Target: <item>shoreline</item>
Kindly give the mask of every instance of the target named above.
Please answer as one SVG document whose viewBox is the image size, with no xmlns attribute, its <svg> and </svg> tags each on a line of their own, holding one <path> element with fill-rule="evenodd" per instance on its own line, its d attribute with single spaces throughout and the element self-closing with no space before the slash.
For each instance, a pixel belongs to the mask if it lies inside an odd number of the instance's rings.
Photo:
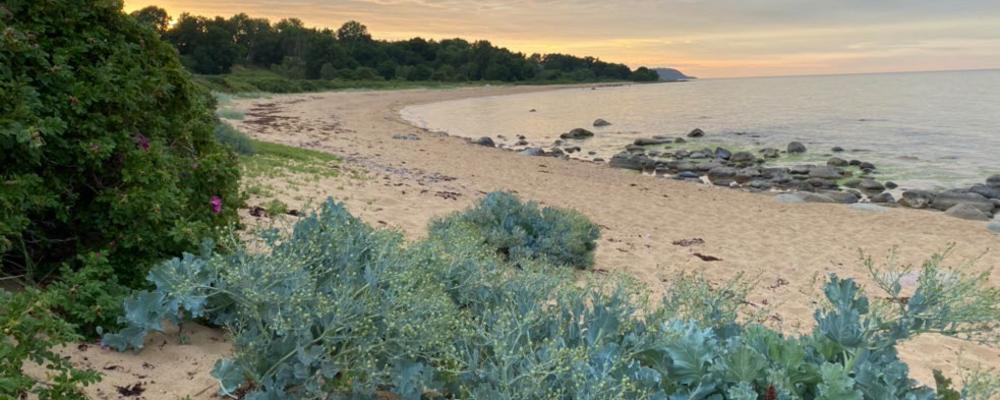
<svg viewBox="0 0 1000 400">
<path fill-rule="evenodd" d="M 349 210 L 377 226 L 397 227 L 411 237 L 419 234 L 431 219 L 465 208 L 488 191 L 507 190 L 544 205 L 577 209 L 602 226 L 603 233 L 596 255 L 598 269 L 631 274 L 655 291 L 661 280 L 681 271 L 702 273 L 718 283 L 743 273 L 757 278 L 756 301 L 773 304 L 780 323 L 788 332 L 811 328 L 816 290 L 812 285 L 814 276 L 832 272 L 858 279 L 871 290 L 872 282 L 858 256 L 860 249 L 880 261 L 895 249 L 900 264 L 916 265 L 955 242 L 949 262 L 953 265 L 977 259 L 980 269 L 1000 264 L 1000 254 L 989 250 L 997 245 L 997 235 L 984 229 L 983 224 L 919 210 L 892 208 L 877 213 L 831 204 L 781 204 L 772 197 L 725 188 L 658 179 L 599 163 L 544 157 L 525 157 L 512 152 L 470 144 L 466 139 L 413 126 L 398 113 L 405 106 L 468 98 L 560 89 L 567 87 L 504 87 L 340 94 L 336 93 L 283 97 L 279 100 L 297 102 L 282 115 L 304 119 L 335 120 L 349 131 L 327 135 L 304 135 L 293 129 L 257 130 L 236 124 L 254 138 L 329 151 L 376 176 L 373 183 L 338 195 L 337 190 L 326 193 L 346 203 Z M 972 345 L 948 338 L 924 337 L 905 345 L 900 354 L 912 364 L 915 378 L 932 384 L 930 369 L 938 368 L 955 377 L 957 353 L 963 352 L 969 362 L 1000 367 L 1000 348 Z M 672 245 L 673 241 L 700 238 L 706 243 L 691 247 Z M 693 255 L 697 252 L 722 259 L 708 263 Z M 782 280 L 789 284 L 768 290 Z M 250 109 L 254 100 L 243 103 Z M 416 140 L 393 139 L 411 136 Z"/>
<path fill-rule="evenodd" d="M 467 208 L 489 191 L 509 191 L 541 205 L 577 209 L 601 227 L 592 276 L 598 280 L 604 273 L 628 274 L 650 288 L 654 302 L 663 291 L 663 282 L 679 273 L 699 273 L 717 284 L 741 275 L 756 283 L 748 301 L 769 310 L 767 324 L 791 334 L 810 329 L 819 294 L 818 279 L 828 272 L 854 278 L 875 296 L 879 295 L 858 255 L 861 249 L 879 263 L 895 250 L 900 265 L 918 264 L 956 242 L 947 263 L 952 266 L 976 259 L 976 271 L 1000 264 L 997 235 L 982 229 L 982 224 L 917 210 L 891 208 L 882 213 L 865 212 L 834 204 L 782 204 L 767 196 L 726 188 L 660 179 L 598 163 L 547 157 L 526 157 L 513 152 L 470 144 L 464 139 L 411 126 L 398 113 L 405 106 L 439 101 L 567 88 L 514 86 L 390 91 L 324 92 L 235 100 L 229 105 L 246 116 L 226 121 L 255 139 L 328 152 L 341 158 L 336 175 L 319 179 L 262 178 L 249 184 L 271 184 L 275 197 L 295 210 L 305 210 L 328 196 L 345 204 L 349 211 L 374 227 L 397 229 L 411 240 L 423 235 L 430 220 Z M 215 381 L 209 374 L 215 361 L 232 350 L 223 331 L 184 325 L 191 345 L 178 345 L 181 335 L 176 329 L 149 337 L 143 354 L 117 353 L 91 345 L 70 349 L 72 358 L 106 374 L 105 381 L 87 390 L 92 396 L 114 396 L 115 387 L 145 381 L 147 399 L 213 398 Z M 899 347 L 900 357 L 910 365 L 912 378 L 933 387 L 932 369 L 940 369 L 951 378 L 959 377 L 959 359 L 967 366 L 1000 367 L 1000 347 L 974 344 L 927 334 Z M 248 224 L 287 223 L 295 218 L 262 219 L 240 210 Z M 260 206 L 266 199 L 252 194 L 247 207 Z M 998 284 L 994 272 L 990 284 Z"/>
</svg>

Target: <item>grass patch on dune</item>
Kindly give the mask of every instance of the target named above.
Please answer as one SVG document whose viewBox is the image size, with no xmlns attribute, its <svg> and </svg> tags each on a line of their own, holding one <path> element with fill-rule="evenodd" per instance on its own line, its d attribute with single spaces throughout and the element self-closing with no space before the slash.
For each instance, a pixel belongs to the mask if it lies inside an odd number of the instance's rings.
<svg viewBox="0 0 1000 400">
<path fill-rule="evenodd" d="M 260 141 L 251 140 L 255 154 L 241 157 L 244 176 L 249 178 L 260 177 L 274 177 L 290 175 L 307 175 L 318 178 L 329 177 L 336 177 L 339 173 L 339 158 L 333 155 L 319 151 Z"/>
</svg>

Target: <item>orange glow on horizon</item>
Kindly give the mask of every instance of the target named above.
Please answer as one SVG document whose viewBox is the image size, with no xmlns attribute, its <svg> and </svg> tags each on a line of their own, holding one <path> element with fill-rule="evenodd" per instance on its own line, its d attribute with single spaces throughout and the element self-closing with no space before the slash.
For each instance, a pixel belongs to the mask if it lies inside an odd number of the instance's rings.
<svg viewBox="0 0 1000 400">
<path fill-rule="evenodd" d="M 424 0 L 300 0 L 290 4 L 274 0 L 198 0 L 126 0 L 124 9 L 129 12 L 151 5 L 163 6 L 174 19 L 184 11 L 196 15 L 229 17 L 240 12 L 276 21 L 285 18 L 300 18 L 307 26 L 335 29 L 348 20 L 357 20 L 367 25 L 373 36 L 380 39 L 397 40 L 419 37 L 436 40 L 459 37 L 469 40 L 485 39 L 496 45 L 527 54 L 555 52 L 594 57 L 635 67 L 671 67 L 701 78 L 827 74 L 932 70 L 1000 68 L 1000 33 L 993 28 L 1000 25 L 1000 10 L 966 16 L 921 18 L 865 24 L 855 23 L 804 24 L 795 22 L 768 24 L 752 20 L 724 23 L 687 23 L 681 18 L 711 21 L 723 12 L 698 2 L 673 1 L 675 9 L 693 9 L 670 23 L 660 23 L 659 19 L 671 19 L 671 13 L 651 14 L 641 9 L 634 12 L 589 0 L 541 6 L 531 1 L 518 2 L 516 8 L 501 0 L 451 1 L 432 2 Z M 699 15 L 697 7 L 709 7 Z M 748 25 L 742 29 L 736 22 Z"/>
</svg>

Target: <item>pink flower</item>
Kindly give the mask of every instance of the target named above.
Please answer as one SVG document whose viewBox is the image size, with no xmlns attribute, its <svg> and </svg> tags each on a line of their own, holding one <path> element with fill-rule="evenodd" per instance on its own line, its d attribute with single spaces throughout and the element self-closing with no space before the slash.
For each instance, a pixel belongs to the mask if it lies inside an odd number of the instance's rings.
<svg viewBox="0 0 1000 400">
<path fill-rule="evenodd" d="M 136 133 L 134 137 L 134 141 L 136 142 L 137 147 L 141 148 L 144 151 L 148 151 L 150 147 L 150 143 L 149 139 L 140 133 Z"/>
<path fill-rule="evenodd" d="M 211 198 L 210 203 L 212 211 L 214 214 L 218 214 L 221 212 L 223 203 L 222 199 L 218 196 L 213 195 Z"/>
</svg>

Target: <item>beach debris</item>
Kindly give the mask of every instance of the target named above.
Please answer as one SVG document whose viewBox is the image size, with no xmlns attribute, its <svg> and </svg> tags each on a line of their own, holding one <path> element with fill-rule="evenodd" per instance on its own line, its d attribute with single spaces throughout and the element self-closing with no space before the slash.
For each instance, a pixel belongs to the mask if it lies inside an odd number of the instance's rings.
<svg viewBox="0 0 1000 400">
<path fill-rule="evenodd" d="M 703 253 L 693 253 L 694 256 L 697 257 L 703 261 L 708 262 L 722 261 L 722 259 L 714 256 L 702 254 Z"/>
<path fill-rule="evenodd" d="M 594 136 L 594 133 L 588 130 L 581 128 L 575 128 L 570 131 L 560 135 L 560 138 L 565 139 L 584 139 L 589 138 Z"/>
<path fill-rule="evenodd" d="M 780 277 L 776 279 L 776 280 L 773 284 L 768 286 L 768 289 L 773 290 L 783 286 L 785 286 L 789 284 L 789 282 L 783 278 Z"/>
<path fill-rule="evenodd" d="M 268 216 L 267 212 L 263 207 L 259 206 L 254 206 L 249 209 L 249 214 L 252 216 L 259 218 Z"/>
<path fill-rule="evenodd" d="M 695 137 L 702 137 L 706 134 L 705 133 L 702 129 L 698 128 L 696 128 L 689 133 L 688 132 L 687 137 L 697 138 Z"/>
<path fill-rule="evenodd" d="M 420 140 L 420 138 L 414 134 L 396 134 L 391 137 L 396 140 L 412 141 L 416 141 Z"/>
<path fill-rule="evenodd" d="M 596 127 L 603 127 L 612 125 L 611 123 L 603 119 L 599 118 L 593 122 L 593 126 Z"/>
<path fill-rule="evenodd" d="M 458 199 L 461 195 L 460 193 L 449 191 L 437 191 L 434 196 L 440 197 L 447 200 L 458 200 Z"/>
<path fill-rule="evenodd" d="M 114 386 L 119 394 L 120 395 L 126 397 L 137 397 L 142 395 L 146 390 L 143 385 L 141 381 L 132 385 L 120 386 Z"/>
<path fill-rule="evenodd" d="M 797 141 L 793 141 L 788 144 L 787 148 L 787 152 L 791 154 L 804 153 L 807 151 L 805 145 Z"/>
<path fill-rule="evenodd" d="M 704 244 L 706 242 L 700 238 L 692 238 L 690 239 L 686 239 L 678 240 L 671 243 L 674 245 L 683 247 L 687 247 Z"/>
</svg>

